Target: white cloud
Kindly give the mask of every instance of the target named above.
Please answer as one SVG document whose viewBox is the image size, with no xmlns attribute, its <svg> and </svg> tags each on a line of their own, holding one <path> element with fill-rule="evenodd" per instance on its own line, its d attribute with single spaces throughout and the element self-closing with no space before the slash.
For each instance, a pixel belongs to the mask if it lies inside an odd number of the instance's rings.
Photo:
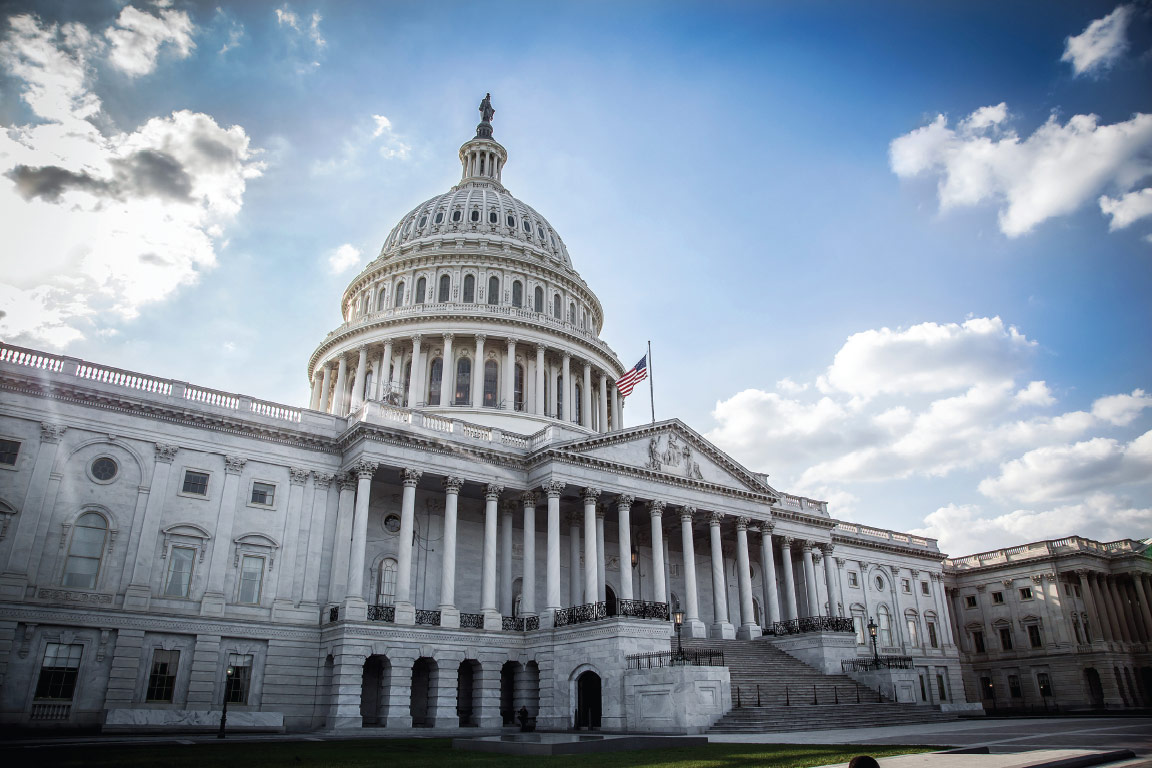
<svg viewBox="0 0 1152 768">
<path fill-rule="evenodd" d="M 1092 415 L 1099 419 L 1120 426 L 1128 426 L 1144 409 L 1152 408 L 1152 396 L 1148 395 L 1141 389 L 1136 389 L 1130 394 L 1120 394 L 1098 398 L 1092 405 Z"/>
<path fill-rule="evenodd" d="M 297 65 L 296 70 L 299 74 L 319 67 L 327 42 L 320 30 L 320 23 L 323 18 L 319 12 L 314 12 L 303 22 L 301 16 L 285 4 L 274 10 L 278 25 L 286 31 L 286 36 L 294 55 L 302 55 L 307 57 L 309 63 Z"/>
<path fill-rule="evenodd" d="M 1020 509 L 1001 514 L 988 514 L 976 505 L 947 505 L 926 516 L 925 526 L 909 532 L 938 539 L 941 550 L 953 556 L 958 556 L 1077 534 L 1105 541 L 1141 536 L 1152 527 L 1152 508 L 1135 506 L 1130 500 L 1109 493 L 1095 493 L 1078 502 L 1039 510 Z"/>
<path fill-rule="evenodd" d="M 1036 344 L 998 318 L 970 318 L 962 324 L 923 323 L 904 330 L 884 328 L 857 333 L 848 338 L 820 383 L 824 391 L 838 391 L 867 398 L 882 394 L 903 394 L 940 392 L 959 389 L 978 384 L 991 385 L 1010 380 L 1023 368 Z"/>
<path fill-rule="evenodd" d="M 319 25 L 323 16 L 318 12 L 314 12 L 311 17 L 309 28 L 309 36 L 315 45 L 321 49 L 327 45 L 326 41 L 320 32 Z"/>
<path fill-rule="evenodd" d="M 1011 238 L 1027 233 L 1048 219 L 1073 213 L 1110 186 L 1126 190 L 1152 168 L 1149 157 L 1152 146 L 1152 115 L 1138 113 L 1129 120 L 1103 126 L 1096 115 L 1074 115 L 1062 126 L 1054 115 L 1025 139 L 1005 126 L 1008 108 L 1002 104 L 979 109 L 952 129 L 946 116 L 940 114 L 930 123 L 890 142 L 890 168 L 904 178 L 925 175 L 939 176 L 937 191 L 941 210 L 987 203 L 999 205 L 999 229 Z"/>
<path fill-rule="evenodd" d="M 1102 212 L 1111 217 L 1109 229 L 1114 230 L 1125 228 L 1139 219 L 1152 215 L 1152 187 L 1128 193 L 1119 198 L 1112 198 L 1105 195 L 1099 198 L 1099 204 Z"/>
<path fill-rule="evenodd" d="M 1061 60 L 1071 64 L 1076 75 L 1101 72 L 1112 66 L 1127 49 L 1126 28 L 1132 14 L 1131 6 L 1121 5 L 1105 17 L 1092 21 L 1081 34 L 1066 38 L 1066 44 Z"/>
<path fill-rule="evenodd" d="M 328 159 L 314 162 L 312 172 L 317 175 L 340 174 L 346 176 L 363 175 L 369 167 L 363 160 L 363 154 L 370 147 L 376 147 L 381 157 L 388 160 L 404 160 L 410 158 L 411 146 L 395 133 L 391 121 L 384 115 L 372 114 L 370 129 L 361 121 L 341 140 L 339 153 Z"/>
<path fill-rule="evenodd" d="M 327 262 L 333 274 L 341 274 L 359 263 L 361 255 L 361 251 L 350 244 L 343 244 L 329 253 L 327 257 Z"/>
<path fill-rule="evenodd" d="M 777 390 L 790 394 L 796 394 L 807 390 L 811 386 L 807 383 L 800 384 L 796 382 L 789 377 L 786 377 L 776 382 L 776 386 Z"/>
<path fill-rule="evenodd" d="M 275 9 L 275 13 L 279 25 L 291 27 L 293 29 L 299 31 L 299 17 L 285 5 L 280 8 Z"/>
<path fill-rule="evenodd" d="M 217 243 L 225 225 L 240 209 L 247 180 L 262 173 L 243 127 L 221 127 L 208 115 L 184 111 L 150 119 L 133 132 L 103 132 L 96 124 L 107 125 L 99 100 L 88 88 L 89 58 L 102 50 L 97 38 L 78 25 L 44 25 L 32 16 L 17 17 L 0 46 L 0 65 L 24 82 L 22 97 L 43 123 L 8 127 L 0 136 L 0 218 L 7 222 L 5 253 L 0 288 L 6 313 L 0 320 L 0 332 L 7 340 L 60 347 L 79 338 L 99 321 L 120 321 L 135 317 L 143 306 L 165 299 L 181 286 L 191 284 L 215 264 Z"/>
<path fill-rule="evenodd" d="M 169 42 L 178 58 L 187 58 L 195 46 L 192 38 L 195 28 L 186 12 L 167 9 L 160 10 L 159 16 L 154 16 L 129 5 L 123 8 L 114 26 L 104 32 L 110 43 L 109 63 L 127 74 L 134 76 L 149 74 L 155 70 L 160 47 Z"/>
</svg>

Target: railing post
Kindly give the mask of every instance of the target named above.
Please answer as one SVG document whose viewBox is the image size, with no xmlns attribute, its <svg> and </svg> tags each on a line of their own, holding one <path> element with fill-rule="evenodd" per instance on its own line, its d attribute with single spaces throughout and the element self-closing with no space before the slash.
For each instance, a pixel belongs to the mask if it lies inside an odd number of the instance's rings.
<svg viewBox="0 0 1152 768">
<path fill-rule="evenodd" d="M 818 703 L 817 685 L 813 683 L 813 705 L 817 705 Z"/>
<path fill-rule="evenodd" d="M 834 686 L 834 704 L 838 705 L 838 688 Z"/>
<path fill-rule="evenodd" d="M 759 684 L 756 685 L 757 701 L 757 707 L 762 707 L 761 703 L 760 690 Z"/>
<path fill-rule="evenodd" d="M 857 682 L 856 686 L 856 703 L 859 704 L 861 703 L 860 692 L 860 686 Z"/>
<path fill-rule="evenodd" d="M 787 685 L 785 687 L 786 699 L 785 706 L 790 706 L 790 698 L 789 689 Z"/>
</svg>

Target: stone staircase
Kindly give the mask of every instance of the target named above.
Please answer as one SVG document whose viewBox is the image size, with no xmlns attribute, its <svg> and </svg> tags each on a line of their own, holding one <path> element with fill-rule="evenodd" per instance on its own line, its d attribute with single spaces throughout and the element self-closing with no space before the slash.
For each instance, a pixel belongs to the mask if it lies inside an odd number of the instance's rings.
<svg viewBox="0 0 1152 768">
<path fill-rule="evenodd" d="M 747 641 L 737 640 L 684 639 L 684 649 L 715 648 L 723 651 L 730 674 L 732 687 L 732 709 L 710 729 L 711 733 L 763 732 L 864 727 L 882 725 L 948 721 L 956 719 L 954 714 L 941 712 L 936 706 L 897 703 L 843 674 L 827 675 L 778 649 L 766 638 Z"/>
</svg>

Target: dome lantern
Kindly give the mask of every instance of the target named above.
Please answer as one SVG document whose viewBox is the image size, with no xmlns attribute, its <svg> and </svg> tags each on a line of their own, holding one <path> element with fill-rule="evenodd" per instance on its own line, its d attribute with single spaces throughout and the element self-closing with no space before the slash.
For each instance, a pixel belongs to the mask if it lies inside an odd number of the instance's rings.
<svg viewBox="0 0 1152 768">
<path fill-rule="evenodd" d="M 501 187 L 501 173 L 507 158 L 507 150 L 492 138 L 493 130 L 491 120 L 495 113 L 488 93 L 480 104 L 481 122 L 477 125 L 476 136 L 460 147 L 459 155 L 462 165 L 461 184 L 477 181 L 490 181 Z"/>
</svg>

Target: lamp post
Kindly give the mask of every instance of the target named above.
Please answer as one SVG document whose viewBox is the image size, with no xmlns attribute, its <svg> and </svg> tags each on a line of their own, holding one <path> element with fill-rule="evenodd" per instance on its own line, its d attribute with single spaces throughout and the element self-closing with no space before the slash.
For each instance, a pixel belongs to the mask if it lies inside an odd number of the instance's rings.
<svg viewBox="0 0 1152 768">
<path fill-rule="evenodd" d="M 642 583 L 642 573 L 639 569 L 639 554 L 637 546 L 633 545 L 631 549 L 631 564 L 633 569 L 637 571 L 637 587 L 636 598 L 642 600 L 643 596 Z"/>
<path fill-rule="evenodd" d="M 871 616 L 867 627 L 870 637 L 874 653 L 874 661 L 878 662 L 877 639 L 877 631 L 878 627 Z"/>
<path fill-rule="evenodd" d="M 682 663 L 685 657 L 682 647 L 681 633 L 684 616 L 684 612 L 680 610 L 673 611 L 673 618 L 677 640 L 677 648 L 676 659 Z"/>
<path fill-rule="evenodd" d="M 234 669 L 230 664 L 226 669 L 226 679 L 224 693 L 223 707 L 217 739 L 222 739 L 226 738 L 225 730 L 226 728 L 228 702 L 231 694 Z"/>
</svg>

